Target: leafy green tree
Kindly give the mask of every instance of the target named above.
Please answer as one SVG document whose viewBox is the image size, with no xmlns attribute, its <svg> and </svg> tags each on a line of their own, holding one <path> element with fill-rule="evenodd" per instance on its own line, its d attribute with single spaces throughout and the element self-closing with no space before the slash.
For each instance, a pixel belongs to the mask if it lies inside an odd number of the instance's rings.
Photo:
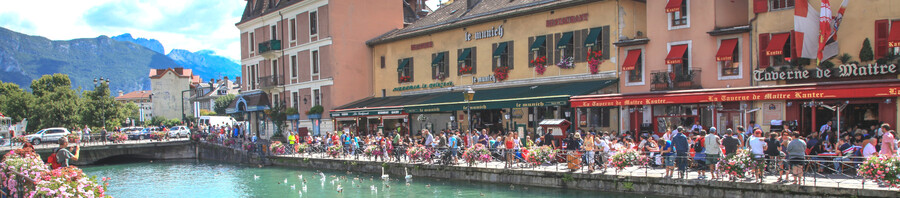
<svg viewBox="0 0 900 198">
<path fill-rule="evenodd" d="M 216 114 L 221 115 L 225 115 L 226 113 L 226 108 L 235 100 L 236 96 L 232 94 L 227 94 L 229 95 L 222 96 L 215 99 L 215 103 L 214 110 Z"/>
<path fill-rule="evenodd" d="M 54 92 L 58 89 L 71 89 L 72 84 L 70 79 L 69 79 L 68 75 L 64 74 L 57 73 L 57 74 L 48 75 L 44 75 L 40 78 L 32 81 L 30 86 L 34 95 L 37 97 L 41 97 L 50 92 Z"/>
<path fill-rule="evenodd" d="M 286 126 L 287 114 L 285 106 L 282 102 L 276 102 L 273 107 L 265 111 L 269 119 L 272 121 L 276 128 L 275 132 L 273 134 L 272 140 L 278 140 L 280 141 L 284 139 L 282 132 Z"/>
<path fill-rule="evenodd" d="M 148 124 L 148 126 L 158 126 L 162 124 L 166 121 L 166 118 L 165 118 L 161 116 L 154 116 L 147 122 Z"/>
<path fill-rule="evenodd" d="M 122 104 L 118 105 L 119 107 L 117 112 L 116 113 L 118 114 L 117 118 L 127 119 L 131 119 L 134 123 L 135 122 L 140 119 L 140 115 L 139 106 L 133 102 L 129 102 Z M 117 123 L 128 124 L 127 120 L 119 120 L 117 121 L 121 121 Z"/>
<path fill-rule="evenodd" d="M 29 117 L 29 129 L 35 129 L 53 127 L 75 127 L 80 119 L 79 110 L 81 102 L 75 90 L 74 90 L 69 86 L 58 86 L 47 90 L 53 90 L 51 91 L 44 91 L 41 96 L 37 97 L 33 107 L 34 110 Z M 35 127 L 32 127 L 32 122 L 34 123 Z"/>
<path fill-rule="evenodd" d="M 868 62 L 874 60 L 874 53 L 869 40 L 870 39 L 866 38 L 863 43 L 863 45 L 861 49 L 859 54 L 859 58 L 861 62 Z"/>
<path fill-rule="evenodd" d="M 124 122 L 127 117 L 127 113 L 121 112 L 124 105 L 116 101 L 110 94 L 109 85 L 107 82 L 100 82 L 93 91 L 83 91 L 83 105 L 81 105 L 80 113 L 82 119 L 81 123 L 94 127 L 104 126 L 108 128 L 112 128 L 119 125 Z"/>
<path fill-rule="evenodd" d="M 3 113 L 4 115 L 12 118 L 14 122 L 18 122 L 23 119 L 28 117 L 30 109 L 30 105 L 32 105 L 34 98 L 32 94 L 27 92 L 22 89 L 17 85 L 13 83 L 4 83 L 0 80 L 0 113 Z"/>
</svg>

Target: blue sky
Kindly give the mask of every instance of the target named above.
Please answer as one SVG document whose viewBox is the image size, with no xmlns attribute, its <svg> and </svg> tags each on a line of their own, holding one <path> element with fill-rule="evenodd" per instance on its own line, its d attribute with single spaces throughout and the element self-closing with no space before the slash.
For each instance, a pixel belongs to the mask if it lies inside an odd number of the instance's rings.
<svg viewBox="0 0 900 198">
<path fill-rule="evenodd" d="M 177 48 L 193 51 L 208 49 L 234 60 L 240 60 L 239 30 L 233 25 L 239 21 L 246 1 L 241 0 L 73 0 L 28 0 L 24 1 L 5 1 L 0 8 L 0 26 L 26 34 L 42 36 L 55 40 L 66 40 L 78 38 L 93 38 L 101 35 L 114 36 L 131 32 L 133 36 L 156 39 L 163 43 L 167 51 Z"/>
</svg>

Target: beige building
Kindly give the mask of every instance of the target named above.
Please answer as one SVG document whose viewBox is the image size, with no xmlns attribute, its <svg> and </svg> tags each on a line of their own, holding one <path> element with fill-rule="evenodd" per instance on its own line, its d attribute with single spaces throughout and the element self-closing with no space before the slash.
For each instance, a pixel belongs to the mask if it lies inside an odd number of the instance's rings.
<svg viewBox="0 0 900 198">
<path fill-rule="evenodd" d="M 143 121 L 148 120 L 153 116 L 152 112 L 153 108 L 151 90 L 142 90 L 140 91 L 136 91 L 125 94 L 121 91 L 119 91 L 119 95 L 114 99 L 117 101 L 123 103 L 127 103 L 132 102 L 136 104 L 139 108 L 140 114 L 139 121 Z"/>
<path fill-rule="evenodd" d="M 176 68 L 170 68 L 166 69 L 151 69 L 149 75 L 151 82 L 152 105 L 153 109 L 152 116 L 161 116 L 167 119 L 179 119 L 183 120 L 183 116 L 191 116 L 192 112 L 189 103 L 190 98 L 189 93 L 192 87 L 196 86 L 202 81 L 199 76 L 193 75 L 192 69 Z"/>
</svg>

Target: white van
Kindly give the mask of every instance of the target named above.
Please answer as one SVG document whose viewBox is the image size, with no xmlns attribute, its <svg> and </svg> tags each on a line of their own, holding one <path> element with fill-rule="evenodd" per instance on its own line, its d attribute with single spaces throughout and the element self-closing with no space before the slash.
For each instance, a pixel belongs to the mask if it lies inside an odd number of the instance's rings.
<svg viewBox="0 0 900 198">
<path fill-rule="evenodd" d="M 201 116 L 198 120 L 199 124 L 204 124 L 208 126 L 222 126 L 229 125 L 227 126 L 233 125 L 237 122 L 236 121 L 235 119 L 229 116 Z"/>
</svg>

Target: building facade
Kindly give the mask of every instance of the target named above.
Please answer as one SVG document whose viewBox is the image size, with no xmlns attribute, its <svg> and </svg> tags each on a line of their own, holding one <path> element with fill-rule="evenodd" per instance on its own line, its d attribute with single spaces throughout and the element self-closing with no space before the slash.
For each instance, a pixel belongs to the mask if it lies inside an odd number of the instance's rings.
<svg viewBox="0 0 900 198">
<path fill-rule="evenodd" d="M 236 101 L 265 101 L 269 104 L 250 104 L 242 103 L 229 109 L 229 113 L 235 115 L 241 120 L 251 121 L 250 131 L 261 132 L 264 136 L 273 134 L 274 127 L 269 126 L 266 116 L 260 112 L 278 104 L 290 108 L 296 108 L 301 115 L 315 105 L 322 105 L 326 111 L 338 106 L 371 96 L 372 88 L 369 84 L 372 80 L 371 68 L 367 67 L 372 53 L 363 43 L 368 39 L 404 25 L 404 11 L 404 2 L 388 0 L 359 1 L 351 0 L 313 0 L 299 1 L 277 0 L 248 0 L 241 21 L 236 24 L 241 33 L 241 62 L 242 68 L 241 93 Z M 332 123 L 327 114 L 322 122 L 314 121 L 304 116 L 296 122 L 292 122 L 290 129 L 309 128 L 331 128 Z"/>
<path fill-rule="evenodd" d="M 193 115 L 201 115 L 203 111 L 215 113 L 215 100 L 220 97 L 228 95 L 237 95 L 240 93 L 241 85 L 239 84 L 240 78 L 237 78 L 233 81 L 226 77 L 222 79 L 212 79 L 208 82 L 200 83 L 195 87 L 191 93 L 191 100 L 192 106 L 197 106 L 192 109 Z M 194 109 L 197 109 L 202 112 L 193 112 Z"/>
<path fill-rule="evenodd" d="M 642 17 L 632 16 L 643 13 L 645 3 L 637 1 L 521 1 L 483 0 L 479 1 L 455 1 L 445 5 L 431 14 L 402 29 L 389 32 L 368 42 L 372 49 L 372 60 L 374 97 L 343 106 L 331 112 L 337 124 L 335 129 L 363 133 L 419 131 L 424 128 L 435 130 L 455 129 L 468 130 L 487 130 L 492 133 L 515 131 L 524 134 L 541 134 L 540 123 L 544 120 L 565 119 L 585 130 L 616 130 L 618 117 L 616 108 L 594 108 L 577 111 L 569 107 L 568 98 L 575 95 L 617 92 L 617 69 L 615 61 L 619 55 L 611 41 L 622 35 L 633 35 L 643 30 Z M 466 101 L 463 94 L 469 89 L 475 92 L 474 97 Z"/>
<path fill-rule="evenodd" d="M 176 68 L 170 68 L 166 69 L 151 69 L 149 74 L 151 83 L 152 105 L 153 109 L 152 116 L 161 116 L 167 119 L 183 119 L 193 114 L 189 104 L 190 100 L 190 92 L 192 88 L 196 86 L 202 81 L 199 76 L 193 75 L 192 69 Z"/>
<path fill-rule="evenodd" d="M 153 106 L 152 99 L 151 90 L 143 90 L 141 91 L 136 91 L 125 94 L 120 91 L 118 96 L 114 98 L 117 101 L 123 103 L 127 103 L 131 102 L 136 104 L 139 108 L 140 116 L 137 120 L 142 121 L 149 120 L 152 116 Z"/>
</svg>

